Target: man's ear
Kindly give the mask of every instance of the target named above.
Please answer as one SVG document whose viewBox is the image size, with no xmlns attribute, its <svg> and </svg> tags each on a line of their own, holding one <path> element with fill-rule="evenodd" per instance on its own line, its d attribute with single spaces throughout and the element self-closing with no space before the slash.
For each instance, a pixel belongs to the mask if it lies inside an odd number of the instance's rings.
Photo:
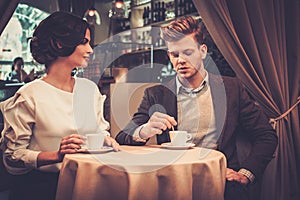
<svg viewBox="0 0 300 200">
<path fill-rule="evenodd" d="M 203 45 L 200 45 L 200 50 L 202 54 L 202 59 L 204 59 L 207 55 L 207 51 L 208 49 L 206 45 L 205 44 L 201 44 Z"/>
</svg>

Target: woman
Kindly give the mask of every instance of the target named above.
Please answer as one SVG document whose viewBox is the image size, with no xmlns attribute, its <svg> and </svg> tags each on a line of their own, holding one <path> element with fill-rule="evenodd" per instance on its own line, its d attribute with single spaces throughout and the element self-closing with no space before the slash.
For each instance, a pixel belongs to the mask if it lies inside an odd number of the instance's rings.
<svg viewBox="0 0 300 200">
<path fill-rule="evenodd" d="M 76 67 L 87 67 L 89 58 L 93 51 L 90 45 L 90 31 L 88 27 L 88 23 L 80 18 L 69 13 L 61 12 L 55 12 L 41 22 L 34 32 L 30 45 L 32 56 L 38 62 L 45 65 L 47 74 L 43 77 L 25 85 L 11 98 L 0 104 L 5 120 L 3 135 L 1 144 L 4 156 L 3 160 L 7 170 L 19 178 L 11 193 L 15 199 L 55 199 L 57 180 L 61 162 L 65 154 L 76 153 L 85 142 L 84 134 L 100 132 L 108 135 L 109 124 L 103 117 L 103 107 L 105 96 L 101 95 L 96 85 L 87 79 L 71 77 L 72 69 Z M 119 145 L 113 138 L 107 136 L 105 140 L 106 145 L 113 147 L 115 151 L 119 151 Z"/>
</svg>

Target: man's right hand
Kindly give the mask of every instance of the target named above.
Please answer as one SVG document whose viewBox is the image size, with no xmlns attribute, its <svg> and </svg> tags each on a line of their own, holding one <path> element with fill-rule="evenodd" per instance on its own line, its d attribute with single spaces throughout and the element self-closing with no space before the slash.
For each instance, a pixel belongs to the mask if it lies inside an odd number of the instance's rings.
<svg viewBox="0 0 300 200">
<path fill-rule="evenodd" d="M 176 126 L 177 124 L 176 120 L 172 117 L 166 114 L 161 113 L 159 112 L 155 112 L 150 118 L 148 122 L 142 127 L 139 134 L 142 139 L 147 139 L 157 134 L 161 134 L 164 130 L 173 128 L 172 127 L 172 126 Z"/>
</svg>

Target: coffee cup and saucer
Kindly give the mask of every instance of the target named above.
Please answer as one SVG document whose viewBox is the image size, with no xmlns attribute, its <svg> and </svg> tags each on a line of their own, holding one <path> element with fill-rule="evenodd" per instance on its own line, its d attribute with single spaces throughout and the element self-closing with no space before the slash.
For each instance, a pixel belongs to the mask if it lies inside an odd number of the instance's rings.
<svg viewBox="0 0 300 200">
<path fill-rule="evenodd" d="M 113 150 L 113 148 L 108 146 L 104 146 L 104 140 L 106 136 L 105 134 L 99 133 L 95 133 L 93 134 L 86 134 L 86 143 L 85 147 L 82 148 L 78 150 L 78 152 L 87 153 L 104 153 Z"/>
<path fill-rule="evenodd" d="M 190 142 L 189 142 L 192 138 L 192 134 L 188 133 L 186 132 L 188 131 L 182 131 L 176 130 L 178 131 L 169 131 L 170 138 L 171 142 L 161 144 L 162 147 L 169 149 L 187 149 L 195 146 L 195 144 Z"/>
</svg>

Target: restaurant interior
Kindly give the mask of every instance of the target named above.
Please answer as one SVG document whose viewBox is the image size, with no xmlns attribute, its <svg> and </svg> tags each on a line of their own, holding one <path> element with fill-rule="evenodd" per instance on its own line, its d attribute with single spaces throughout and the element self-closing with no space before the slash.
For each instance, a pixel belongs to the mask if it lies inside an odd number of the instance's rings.
<svg viewBox="0 0 300 200">
<path fill-rule="evenodd" d="M 177 18 L 186 15 L 191 15 L 203 22 L 207 31 L 205 37 L 208 47 L 208 55 L 204 61 L 207 70 L 213 73 L 216 69 L 221 75 L 236 77 L 240 79 L 256 102 L 261 105 L 276 131 L 279 141 L 274 157 L 266 168 L 260 189 L 255 199 L 293 200 L 300 199 L 300 78 L 300 0 L 265 0 L 241 0 L 237 1 L 225 0 L 120 0 L 0 0 L 0 101 L 4 101 L 15 94 L 17 90 L 28 82 L 41 77 L 46 73 L 44 66 L 34 61 L 30 54 L 29 41 L 32 33 L 39 22 L 55 11 L 69 11 L 87 20 L 91 28 L 91 43 L 94 53 L 87 69 L 74 69 L 74 76 L 88 78 L 97 84 L 101 93 L 107 96 L 104 106 L 104 118 L 111 123 L 110 130 L 113 137 L 126 125 L 136 110 L 145 89 L 150 86 L 166 82 L 173 78 L 176 74 L 168 57 L 166 45 L 159 35 L 159 28 Z M 12 62 L 17 57 L 22 57 L 24 61 L 24 78 L 19 81 L 7 80 L 6 75 L 10 73 Z M 0 199 L 5 198 L 5 188 L 0 189 Z M 59 199 L 71 199 L 75 198 L 63 194 Z M 138 194 L 132 194 L 129 199 L 139 199 Z M 106 187 L 118 187 L 108 182 Z M 172 169 L 176 173 L 183 173 L 178 169 Z M 109 174 L 110 169 L 106 168 L 105 173 Z M 125 199 L 116 194 L 115 198 Z M 138 183 L 134 177 L 132 184 Z M 3 129 L 3 116 L 0 120 Z M 124 114 L 120 114 L 120 110 L 125 110 Z M 61 188 L 60 193 L 64 192 Z"/>
</svg>

